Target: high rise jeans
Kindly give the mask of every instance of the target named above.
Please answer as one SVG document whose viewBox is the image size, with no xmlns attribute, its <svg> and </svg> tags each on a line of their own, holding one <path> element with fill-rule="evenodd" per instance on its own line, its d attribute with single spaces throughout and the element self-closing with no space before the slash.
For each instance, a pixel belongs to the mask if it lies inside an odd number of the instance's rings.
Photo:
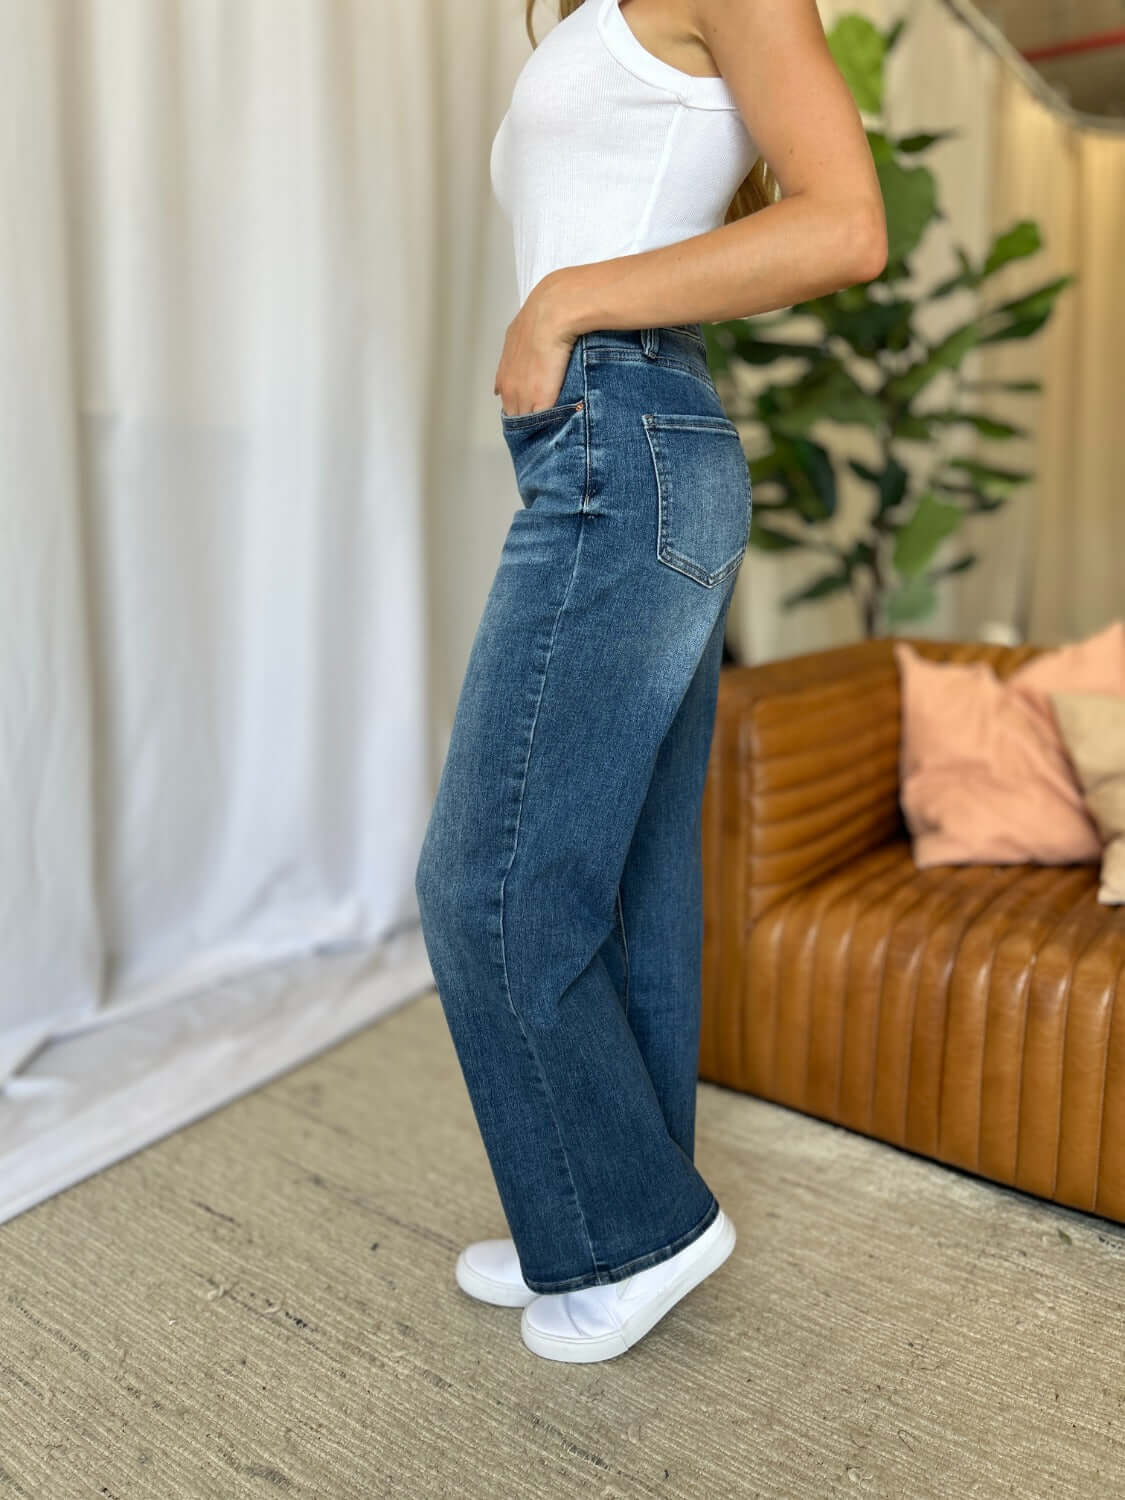
<svg viewBox="0 0 1125 1500">
<path fill-rule="evenodd" d="M 621 1280 L 678 1252 L 709 1227 L 720 1205 L 693 1162 L 701 996 L 702 905 L 701 806 L 714 722 L 725 617 L 748 539 L 752 503 L 748 469 L 737 429 L 722 411 L 698 323 L 639 330 L 586 332 L 575 341 L 556 405 L 526 414 L 499 415 L 520 494 L 470 653 L 446 757 L 417 866 L 415 885 L 431 968 L 525 1280 L 538 1293 L 555 1293 Z"/>
</svg>

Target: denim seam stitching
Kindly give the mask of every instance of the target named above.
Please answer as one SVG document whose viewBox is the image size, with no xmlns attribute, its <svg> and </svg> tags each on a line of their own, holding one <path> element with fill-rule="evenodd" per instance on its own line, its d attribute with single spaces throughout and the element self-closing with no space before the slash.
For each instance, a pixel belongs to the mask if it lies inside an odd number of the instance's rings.
<svg viewBox="0 0 1125 1500">
<path fill-rule="evenodd" d="M 624 1014 L 628 1017 L 630 980 L 629 958 L 620 883 L 617 887 L 617 897 L 618 915 L 625 959 Z"/>
<path fill-rule="evenodd" d="M 513 1002 L 507 965 L 504 920 L 504 897 L 506 882 L 514 861 L 518 846 L 518 836 L 535 731 L 557 631 L 576 575 L 582 544 L 583 524 L 580 516 L 578 537 L 572 571 L 557 612 L 540 680 L 539 691 L 532 723 L 521 781 L 509 864 L 500 883 L 500 941 L 501 963 L 508 1006 L 517 1022 L 540 1077 L 548 1103 L 570 1182 L 575 1205 L 589 1249 L 592 1266 L 597 1270 L 598 1262 L 572 1169 L 550 1083 L 536 1048 L 529 1035 L 523 1019 Z"/>
<path fill-rule="evenodd" d="M 582 352 L 583 395 L 582 401 L 585 454 L 585 484 L 580 509 L 583 516 L 588 514 L 591 495 L 591 423 L 587 363 L 587 346 L 585 337 L 582 337 Z"/>
<path fill-rule="evenodd" d="M 591 363 L 606 363 L 613 362 L 643 364 L 647 367 L 658 365 L 676 369 L 693 377 L 712 391 L 714 386 L 709 370 L 705 372 L 696 365 L 684 360 L 660 353 L 650 357 L 638 355 L 623 351 L 600 349 L 595 345 L 590 354 Z"/>
<path fill-rule="evenodd" d="M 658 328 L 661 333 L 669 333 L 674 338 L 682 338 L 689 341 L 702 352 L 706 355 L 707 345 L 705 336 L 681 325 L 664 324 L 651 326 Z M 618 349 L 620 345 L 596 345 L 595 348 L 608 349 Z M 639 328 L 633 332 L 643 332 Z"/>
<path fill-rule="evenodd" d="M 600 345 L 596 343 L 589 346 L 588 359 L 594 363 L 615 362 L 641 364 L 647 366 L 655 362 L 673 365 L 687 370 L 692 373 L 710 376 L 709 366 L 704 370 L 700 368 L 706 361 L 694 362 L 675 353 L 667 353 L 662 350 L 667 347 L 667 343 L 652 356 L 645 356 L 639 348 L 627 348 L 616 345 Z"/>
<path fill-rule="evenodd" d="M 560 419 L 565 416 L 572 415 L 582 406 L 579 400 L 560 404 L 526 413 L 510 414 L 500 411 L 501 422 L 511 427 L 515 423 L 520 427 L 536 425 L 537 420 L 547 421 Z"/>
<path fill-rule="evenodd" d="M 729 435 L 740 441 L 737 425 L 729 416 L 698 413 L 659 412 L 650 414 L 655 425 L 669 432 L 694 431 Z"/>
<path fill-rule="evenodd" d="M 550 1290 L 542 1290 L 529 1281 L 527 1286 L 541 1295 L 551 1295 L 595 1285 L 611 1284 L 668 1259 L 704 1233 L 717 1217 L 720 1207 L 717 1198 L 713 1195 L 708 1209 L 692 1228 L 664 1246 L 616 1266 L 597 1272 L 592 1280 L 590 1276 L 571 1278 L 565 1281 L 550 1283 Z"/>
<path fill-rule="evenodd" d="M 690 340 L 694 344 L 706 352 L 706 341 L 703 335 L 680 325 L 659 325 L 663 331 L 669 331 L 673 336 Z"/>
<path fill-rule="evenodd" d="M 738 549 L 713 572 L 709 572 L 696 562 L 679 553 L 670 543 L 664 540 L 667 530 L 667 506 L 671 493 L 671 479 L 663 446 L 657 439 L 661 420 L 668 414 L 646 414 L 642 419 L 654 465 L 658 495 L 658 521 L 657 560 L 688 576 L 705 587 L 710 588 L 725 580 L 740 563 L 745 551 L 745 545 Z M 718 427 L 706 426 L 693 429 L 713 433 L 726 430 Z M 673 431 L 693 430 L 685 425 L 672 425 L 667 429 Z"/>
</svg>

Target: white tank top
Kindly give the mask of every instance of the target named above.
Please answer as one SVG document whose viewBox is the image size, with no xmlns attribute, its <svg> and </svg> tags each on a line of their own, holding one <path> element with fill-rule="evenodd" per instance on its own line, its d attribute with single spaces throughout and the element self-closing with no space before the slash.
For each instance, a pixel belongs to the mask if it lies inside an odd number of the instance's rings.
<svg viewBox="0 0 1125 1500">
<path fill-rule="evenodd" d="M 724 78 L 690 76 L 644 49 L 614 0 L 584 0 L 578 8 L 554 26 L 532 52 L 515 81 L 511 101 L 493 140 L 490 163 L 493 191 L 513 229 L 520 306 L 542 276 L 555 269 L 653 249 L 720 226 L 737 187 L 759 157 Z"/>
</svg>

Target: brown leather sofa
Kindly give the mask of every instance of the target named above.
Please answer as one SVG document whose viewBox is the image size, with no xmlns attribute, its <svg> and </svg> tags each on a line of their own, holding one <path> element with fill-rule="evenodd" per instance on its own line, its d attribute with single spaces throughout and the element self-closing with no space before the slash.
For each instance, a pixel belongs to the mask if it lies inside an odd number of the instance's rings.
<svg viewBox="0 0 1125 1500">
<path fill-rule="evenodd" d="M 753 666 L 723 666 L 704 804 L 704 982 L 700 1075 L 1046 1199 L 1125 1223 L 1125 908 L 1099 905 L 1097 864 L 915 867 L 899 801 L 899 681 L 890 638 Z M 904 638 L 932 660 L 989 660 L 1002 677 L 1041 650 Z"/>
</svg>

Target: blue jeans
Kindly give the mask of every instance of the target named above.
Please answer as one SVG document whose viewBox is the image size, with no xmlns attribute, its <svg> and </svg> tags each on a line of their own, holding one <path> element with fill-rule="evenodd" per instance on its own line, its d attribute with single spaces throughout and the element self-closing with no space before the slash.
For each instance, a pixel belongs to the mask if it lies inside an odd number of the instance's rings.
<svg viewBox="0 0 1125 1500">
<path fill-rule="evenodd" d="M 425 946 L 524 1278 L 531 1289 L 548 1294 L 616 1281 L 674 1255 L 710 1226 L 720 1205 L 693 1162 L 701 998 L 702 916 L 701 806 L 713 729 L 726 613 L 748 538 L 752 502 L 748 469 L 736 427 L 723 412 L 706 360 L 700 326 L 694 325 L 581 334 L 573 347 L 557 404 L 528 414 L 499 415 L 522 502 L 512 518 L 472 647 L 415 879 Z"/>
</svg>

